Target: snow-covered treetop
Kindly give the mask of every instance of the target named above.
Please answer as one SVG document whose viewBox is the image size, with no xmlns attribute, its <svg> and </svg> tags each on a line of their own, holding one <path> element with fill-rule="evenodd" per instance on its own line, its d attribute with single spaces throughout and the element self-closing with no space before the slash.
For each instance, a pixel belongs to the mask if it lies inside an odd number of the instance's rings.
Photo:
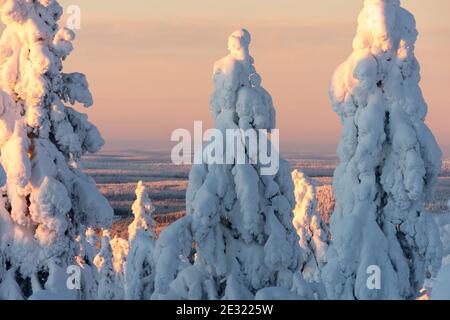
<svg viewBox="0 0 450 320">
<path fill-rule="evenodd" d="M 392 126 L 393 133 L 392 141 L 394 148 L 405 151 L 411 150 L 408 164 L 411 170 L 407 171 L 406 184 L 412 198 L 419 198 L 424 195 L 429 196 L 436 182 L 441 166 L 441 158 L 442 154 L 431 132 L 423 122 L 428 111 L 428 107 L 423 97 L 419 86 L 420 76 L 420 67 L 414 53 L 415 45 L 418 35 L 414 16 L 400 5 L 400 0 L 366 0 L 364 8 L 358 17 L 358 30 L 353 42 L 353 52 L 349 59 L 336 70 L 332 82 L 330 94 L 334 109 L 342 118 L 354 116 L 359 107 L 364 107 L 370 104 L 383 103 L 379 97 L 380 93 L 384 98 L 386 103 L 384 107 L 390 118 L 388 125 Z M 359 135 L 365 135 L 374 129 L 374 117 L 360 118 Z M 421 152 L 426 172 L 419 168 L 421 164 L 412 159 L 417 152 Z M 400 124 L 402 117 L 408 117 L 413 124 L 412 128 Z M 341 157 L 346 158 L 350 153 L 346 150 L 340 148 L 339 152 Z M 424 149 L 417 151 L 416 136 Z M 383 140 L 385 136 L 381 132 L 379 143 Z M 380 106 L 375 111 L 381 115 Z M 426 181 L 422 189 L 422 177 Z"/>
<path fill-rule="evenodd" d="M 358 49 L 371 48 L 374 54 L 382 53 L 381 51 L 387 52 L 395 48 L 400 40 L 399 36 L 401 35 L 403 41 L 408 41 L 411 45 L 416 41 L 417 35 L 415 28 L 415 21 L 413 16 L 404 9 L 400 7 L 400 0 L 365 0 L 364 8 L 360 14 L 358 21 L 358 29 L 356 37 L 353 44 L 354 49 Z"/>
<path fill-rule="evenodd" d="M 248 31 L 244 29 L 234 31 L 229 37 L 228 40 L 228 49 L 231 56 L 238 60 L 243 60 L 250 59 L 249 47 L 251 40 L 251 36 Z"/>
<path fill-rule="evenodd" d="M 78 160 L 84 152 L 97 152 L 104 142 L 96 128 L 88 122 L 86 116 L 72 109 L 64 106 L 64 101 L 73 105 L 77 102 L 89 107 L 93 102 L 85 75 L 78 73 L 62 74 L 62 62 L 73 50 L 72 42 L 75 37 L 74 31 L 64 28 L 59 28 L 58 21 L 63 12 L 62 8 L 55 0 L 30 1 L 26 0 L 7 0 L 1 2 L 1 20 L 6 26 L 0 41 L 0 109 L 3 119 L 0 140 L 0 145 L 14 132 L 15 122 L 25 115 L 25 122 L 31 135 L 45 138 L 51 135 L 56 141 L 59 149 L 69 158 Z"/>
<path fill-rule="evenodd" d="M 251 40 L 250 34 L 246 29 L 241 29 L 234 32 L 229 36 L 228 43 L 228 49 L 230 53 L 225 57 L 215 63 L 213 73 L 214 85 L 215 89 L 211 99 L 211 109 L 218 128 L 221 129 L 224 124 L 226 128 L 233 129 L 238 125 L 240 129 L 265 129 L 269 130 L 275 128 L 275 112 L 271 96 L 261 85 L 262 80 L 259 74 L 255 70 L 253 58 L 249 55 L 249 47 Z M 231 123 L 230 113 L 237 113 L 238 119 L 232 121 L 236 124 Z"/>
<path fill-rule="evenodd" d="M 366 0 L 365 5 L 358 19 L 358 30 L 353 42 L 353 52 L 348 61 L 339 67 L 332 82 L 331 95 L 337 112 L 344 113 L 352 112 L 352 108 L 339 108 L 339 103 L 343 103 L 349 94 L 353 96 L 356 103 L 363 103 L 367 96 L 367 91 L 373 91 L 376 87 L 385 86 L 387 81 L 394 87 L 388 91 L 395 91 L 392 89 L 400 89 L 400 84 L 394 85 L 393 81 L 394 75 L 386 77 L 398 67 L 399 74 L 394 76 L 402 76 L 403 81 L 409 79 L 418 82 L 420 78 L 419 73 L 419 66 L 414 55 L 414 47 L 418 34 L 414 16 L 401 6 L 399 0 Z M 415 110 L 418 117 L 424 118 L 426 111 L 426 105 L 421 96 L 414 108 L 408 113 L 412 116 Z"/>
<path fill-rule="evenodd" d="M 154 237 L 153 227 L 155 223 L 151 215 L 156 211 L 148 195 L 146 187 L 142 181 L 139 181 L 135 192 L 136 196 L 136 199 L 132 206 L 132 211 L 134 215 L 134 221 L 130 225 L 128 230 L 129 234 L 129 239 L 130 241 L 135 239 L 137 235 L 141 232 L 146 234 L 152 238 Z"/>
</svg>

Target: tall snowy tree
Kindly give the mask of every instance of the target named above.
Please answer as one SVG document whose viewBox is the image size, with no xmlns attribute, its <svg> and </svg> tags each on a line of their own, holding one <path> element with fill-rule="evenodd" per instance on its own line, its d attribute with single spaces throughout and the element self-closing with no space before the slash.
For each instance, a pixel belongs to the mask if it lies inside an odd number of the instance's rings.
<svg viewBox="0 0 450 320">
<path fill-rule="evenodd" d="M 261 175 L 262 164 L 258 161 L 241 164 L 234 158 L 233 164 L 221 164 L 208 159 L 201 164 L 195 164 L 190 172 L 187 196 L 187 207 L 188 217 L 166 230 L 158 242 L 156 252 L 158 264 L 171 265 L 167 268 L 157 266 L 164 274 L 163 283 L 156 274 L 156 292 L 169 290 L 168 277 L 177 273 L 176 269 L 190 260 L 189 248 L 181 243 L 166 243 L 171 235 L 184 239 L 193 238 L 196 253 L 194 265 L 180 272 L 172 287 L 183 288 L 183 298 L 252 299 L 263 288 L 265 293 L 258 296 L 266 298 L 274 295 L 289 294 L 301 298 L 310 297 L 310 293 L 298 269 L 301 264 L 301 251 L 298 245 L 298 237 L 292 225 L 293 211 L 295 203 L 290 165 L 281 158 L 279 170 L 273 175 Z M 270 95 L 261 85 L 261 78 L 256 71 L 249 50 L 251 38 L 247 30 L 241 29 L 231 34 L 228 43 L 229 54 L 214 64 L 214 90 L 211 100 L 211 109 L 217 128 L 225 138 L 227 129 L 241 132 L 246 131 L 252 133 L 260 139 L 264 139 L 258 129 L 272 130 L 275 126 L 275 112 Z M 237 143 L 243 144 L 244 159 L 254 159 L 246 144 L 245 136 L 238 136 Z M 191 284 L 187 272 L 200 281 Z M 224 154 L 240 156 L 228 148 Z M 170 259 L 171 252 L 177 260 Z M 180 252 L 185 259 L 179 260 Z M 214 142 L 205 146 L 204 151 Z M 224 142 L 226 149 L 229 144 Z"/>
<path fill-rule="evenodd" d="M 424 123 L 427 107 L 419 87 L 420 68 L 414 54 L 415 43 L 417 38 L 416 23 L 412 14 L 400 6 L 400 0 L 366 0 L 358 21 L 358 30 L 353 43 L 353 54 L 336 70 L 331 84 L 330 95 L 334 110 L 341 118 L 343 129 L 338 153 L 341 163 L 336 170 L 334 178 L 334 189 L 336 197 L 336 209 L 331 219 L 332 244 L 328 256 L 328 263 L 324 270 L 325 282 L 329 297 L 333 299 L 413 299 L 418 295 L 426 274 L 438 271 L 441 263 L 441 244 L 435 223 L 424 209 L 424 202 L 432 192 L 440 172 L 441 152 L 431 132 Z"/>
<path fill-rule="evenodd" d="M 294 216 L 293 223 L 300 240 L 299 244 L 303 250 L 303 263 L 301 267 L 301 271 L 306 281 L 310 282 L 312 288 L 320 298 L 325 298 L 326 296 L 322 283 L 322 269 L 326 263 L 326 255 L 329 243 L 329 231 L 327 226 L 322 220 L 320 213 L 317 210 L 316 188 L 314 182 L 310 181 L 304 173 L 298 170 L 293 170 L 292 177 L 295 188 L 295 193 L 296 205 L 294 209 Z"/>
<path fill-rule="evenodd" d="M 61 267 L 75 263 L 76 251 L 75 238 L 81 231 L 80 226 L 109 227 L 112 221 L 112 209 L 96 188 L 94 181 L 80 171 L 78 163 L 84 152 L 97 152 L 104 142 L 96 128 L 87 121 L 87 116 L 66 105 L 80 103 L 87 107 L 93 103 L 85 76 L 79 73 L 62 73 L 62 63 L 73 49 L 74 32 L 58 26 L 58 21 L 63 11 L 60 5 L 55 0 L 0 0 L 1 20 L 5 28 L 0 40 L 0 142 L 1 162 L 7 177 L 5 196 L 0 199 L 0 255 L 4 256 L 10 268 L 17 268 L 17 279 L 25 297 L 32 294 L 31 278 L 36 277 L 45 282 L 47 278 L 52 278 L 51 271 L 58 269 L 49 265 L 50 257 Z"/>
<path fill-rule="evenodd" d="M 132 300 L 136 300 L 149 299 L 153 293 L 154 281 L 154 267 L 153 256 L 155 235 L 153 229 L 155 223 L 152 217 L 155 209 L 150 199 L 146 188 L 142 181 L 139 181 L 136 191 L 136 200 L 133 205 L 132 209 L 134 216 L 134 220 L 130 225 L 128 229 L 129 239 L 129 252 L 126 259 L 125 270 L 125 299 Z"/>
</svg>

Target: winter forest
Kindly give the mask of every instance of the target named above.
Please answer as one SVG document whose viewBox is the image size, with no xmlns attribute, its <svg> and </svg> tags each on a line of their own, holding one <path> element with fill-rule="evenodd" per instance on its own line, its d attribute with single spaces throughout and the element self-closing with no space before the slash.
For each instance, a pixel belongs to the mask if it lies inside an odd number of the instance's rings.
<svg viewBox="0 0 450 320">
<path fill-rule="evenodd" d="M 360 0 L 353 39 L 346 39 L 347 57 L 329 76 L 328 109 L 341 131 L 334 159 L 322 154 L 320 160 L 298 156 L 303 150 L 277 150 L 279 118 L 284 116 L 263 82 L 263 73 L 250 29 L 237 27 L 227 38 L 220 39 L 225 56 L 213 62 L 209 112 L 215 139 L 205 140 L 192 165 L 173 165 L 163 153 L 105 151 L 105 141 L 100 132 L 101 118 L 94 124 L 87 117 L 91 106 L 96 109 L 94 84 L 81 72 L 66 72 L 66 59 L 77 54 L 75 32 L 63 23 L 64 7 L 55 0 L 0 0 L 1 23 L 0 56 L 0 300 L 450 300 L 450 190 L 446 194 L 450 166 L 427 121 L 428 99 L 422 91 L 421 67 L 415 53 L 419 33 L 414 14 L 403 7 L 399 0 Z M 276 172 L 264 172 L 268 164 L 257 156 L 267 153 L 276 164 Z M 146 118 L 148 126 L 157 125 L 158 113 Z M 232 146 L 227 141 L 229 131 L 237 132 Z M 297 135 L 296 140 L 309 140 L 309 136 Z M 152 91 L 152 83 L 145 83 L 146 91 Z"/>
</svg>

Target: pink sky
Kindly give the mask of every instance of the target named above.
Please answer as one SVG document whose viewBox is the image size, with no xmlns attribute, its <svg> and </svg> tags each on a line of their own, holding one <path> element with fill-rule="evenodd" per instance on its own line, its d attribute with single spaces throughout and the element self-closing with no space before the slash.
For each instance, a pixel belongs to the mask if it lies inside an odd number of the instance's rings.
<svg viewBox="0 0 450 320">
<path fill-rule="evenodd" d="M 82 11 L 82 28 L 75 43 L 76 49 L 66 62 L 66 71 L 81 71 L 87 74 L 96 104 L 87 112 L 108 141 L 127 140 L 148 140 L 148 146 L 171 146 L 169 139 L 172 131 L 177 128 L 192 129 L 194 120 L 204 120 L 207 126 L 213 125 L 209 111 L 209 97 L 212 90 L 211 75 L 213 62 L 227 54 L 227 36 L 235 29 L 245 26 L 252 34 L 251 54 L 255 58 L 257 71 L 262 75 L 264 87 L 272 94 L 277 110 L 282 143 L 294 150 L 334 150 L 340 135 L 340 121 L 332 110 L 327 97 L 328 82 L 334 69 L 351 53 L 351 44 L 356 28 L 356 19 L 364 0 L 278 0 L 234 0 L 222 1 L 200 0 L 130 0 L 125 8 L 122 1 L 110 0 L 63 0 L 62 5 L 78 4 Z M 436 0 L 402 0 L 403 5 L 415 14 L 420 34 L 416 52 L 422 67 L 422 88 L 430 108 L 427 122 L 443 147 L 450 147 L 450 133 L 449 116 L 450 96 L 447 89 L 450 82 L 450 1 Z"/>
</svg>

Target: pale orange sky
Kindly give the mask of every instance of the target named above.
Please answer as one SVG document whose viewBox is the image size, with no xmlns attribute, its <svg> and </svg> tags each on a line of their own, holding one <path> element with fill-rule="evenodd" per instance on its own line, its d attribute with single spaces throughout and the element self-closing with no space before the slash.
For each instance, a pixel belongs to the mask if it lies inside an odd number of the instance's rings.
<svg viewBox="0 0 450 320">
<path fill-rule="evenodd" d="M 82 9 L 82 29 L 78 31 L 74 52 L 65 64 L 66 71 L 79 71 L 87 74 L 96 104 L 88 112 L 91 119 L 99 128 L 108 141 L 125 140 L 145 140 L 149 147 L 156 145 L 152 142 L 159 141 L 158 145 L 170 147 L 170 133 L 177 128 L 192 129 L 194 120 L 206 121 L 205 127 L 213 125 L 209 111 L 209 99 L 212 89 L 211 76 L 213 62 L 227 54 L 227 37 L 235 29 L 245 26 L 252 34 L 251 54 L 255 59 L 256 68 L 263 78 L 263 84 L 273 97 L 277 111 L 282 143 L 294 150 L 319 149 L 335 150 L 340 134 L 340 122 L 329 103 L 327 93 L 329 80 L 333 71 L 351 53 L 351 42 L 356 30 L 356 20 L 364 0 L 215 0 L 131 0 L 127 2 L 112 0 L 65 0 L 59 2 L 64 6 L 77 3 Z M 422 88 L 430 108 L 427 122 L 443 147 L 450 147 L 450 95 L 448 91 L 450 78 L 450 0 L 402 0 L 403 6 L 415 14 L 420 34 L 416 53 L 422 68 Z"/>
</svg>

